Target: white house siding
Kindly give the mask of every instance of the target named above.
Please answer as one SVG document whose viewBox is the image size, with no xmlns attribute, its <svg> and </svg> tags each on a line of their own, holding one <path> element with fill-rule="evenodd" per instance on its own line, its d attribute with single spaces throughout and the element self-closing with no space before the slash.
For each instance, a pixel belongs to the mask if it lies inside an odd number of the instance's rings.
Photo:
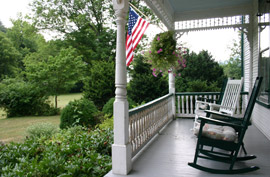
<svg viewBox="0 0 270 177">
<path fill-rule="evenodd" d="M 269 129 L 270 121 L 270 109 L 268 108 L 266 108 L 260 105 L 256 104 L 253 111 L 253 116 L 252 121 L 255 126 L 256 124 L 256 126 L 270 141 L 270 127 Z"/>
<path fill-rule="evenodd" d="M 246 91 L 250 91 L 250 90 L 253 86 L 255 80 L 258 75 L 258 65 L 259 61 L 258 60 L 259 56 L 258 33 L 258 23 L 256 14 L 257 12 L 257 2 L 259 1 L 254 0 L 254 10 L 251 18 L 250 19 L 251 25 L 249 31 L 253 34 L 249 34 L 250 39 L 252 39 L 251 44 L 250 46 L 247 36 L 248 35 L 244 35 L 244 78 L 245 76 L 244 83 L 244 90 Z M 270 109 L 262 106 L 258 104 L 255 104 L 254 111 L 253 109 L 252 121 L 255 126 L 270 140 L 270 130 L 269 126 L 270 124 Z M 249 57 L 252 55 L 252 58 Z"/>
</svg>

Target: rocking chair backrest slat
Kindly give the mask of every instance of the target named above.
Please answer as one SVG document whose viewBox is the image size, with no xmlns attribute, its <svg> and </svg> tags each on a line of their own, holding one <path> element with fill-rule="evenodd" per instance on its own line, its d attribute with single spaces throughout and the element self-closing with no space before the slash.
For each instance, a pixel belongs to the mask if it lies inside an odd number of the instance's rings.
<svg viewBox="0 0 270 177">
<path fill-rule="evenodd" d="M 222 100 L 221 105 L 222 106 L 219 111 L 220 112 L 229 114 L 233 116 L 235 112 L 237 105 L 237 104 L 239 100 L 240 94 L 242 87 L 243 82 L 243 78 L 240 79 L 242 80 L 228 80 L 224 95 Z"/>
<path fill-rule="evenodd" d="M 263 78 L 261 77 L 257 77 L 255 81 L 253 89 L 249 99 L 248 103 L 244 116 L 243 120 L 243 124 L 248 126 L 248 124 L 249 124 L 252 113 L 256 100 L 257 96 L 259 92 L 262 81 Z"/>
<path fill-rule="evenodd" d="M 229 79 L 224 79 L 220 93 L 220 95 L 218 101 L 217 100 L 216 104 L 221 104 L 221 102 L 222 102 L 225 90 L 228 80 Z"/>
</svg>

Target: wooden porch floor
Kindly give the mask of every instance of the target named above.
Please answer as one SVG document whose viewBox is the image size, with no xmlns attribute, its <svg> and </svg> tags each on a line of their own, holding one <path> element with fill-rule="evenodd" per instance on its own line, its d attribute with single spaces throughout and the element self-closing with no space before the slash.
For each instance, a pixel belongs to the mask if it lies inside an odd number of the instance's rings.
<svg viewBox="0 0 270 177">
<path fill-rule="evenodd" d="M 230 175 L 220 175 L 204 172 L 193 168 L 187 165 L 188 162 L 192 162 L 194 157 L 196 142 L 196 138 L 190 130 L 193 125 L 193 119 L 178 119 L 173 121 L 167 126 L 144 152 L 137 159 L 133 164 L 133 169 L 128 176 L 131 177 L 209 177 L 213 176 L 218 177 L 226 177 Z M 249 154 L 253 154 L 257 156 L 257 159 L 252 160 L 244 162 L 249 165 L 255 165 L 260 167 L 258 171 L 236 175 L 232 175 L 235 177 L 270 177 L 270 142 L 253 124 L 248 130 L 244 141 L 246 149 Z M 111 172 L 106 175 L 106 177 L 123 177 L 120 175 L 115 175 Z"/>
</svg>

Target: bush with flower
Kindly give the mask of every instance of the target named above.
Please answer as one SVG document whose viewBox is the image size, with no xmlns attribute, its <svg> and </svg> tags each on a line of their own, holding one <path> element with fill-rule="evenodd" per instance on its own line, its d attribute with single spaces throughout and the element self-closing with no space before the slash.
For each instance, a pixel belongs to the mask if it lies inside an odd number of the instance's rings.
<svg viewBox="0 0 270 177">
<path fill-rule="evenodd" d="M 183 46 L 177 47 L 177 43 L 173 36 L 174 36 L 174 32 L 172 31 L 166 31 L 168 32 L 161 33 L 156 35 L 151 44 L 151 47 L 149 51 L 144 52 L 147 62 L 152 65 L 152 68 L 153 72 L 152 73 L 156 78 L 159 73 L 163 74 L 165 72 L 169 72 L 167 73 L 173 72 L 174 76 L 181 76 L 181 73 L 178 73 L 179 70 L 186 67 L 186 59 L 185 61 L 184 56 L 186 53 L 186 48 L 182 47 Z"/>
</svg>

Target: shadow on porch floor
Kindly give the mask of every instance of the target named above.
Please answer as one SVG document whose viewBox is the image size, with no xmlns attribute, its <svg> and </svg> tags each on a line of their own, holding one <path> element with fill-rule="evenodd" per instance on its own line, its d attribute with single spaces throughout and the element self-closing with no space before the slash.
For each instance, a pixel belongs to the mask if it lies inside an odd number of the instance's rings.
<svg viewBox="0 0 270 177">
<path fill-rule="evenodd" d="M 141 155 L 133 164 L 133 169 L 128 176 L 131 177 L 209 177 L 213 176 L 218 177 L 224 177 L 230 175 L 221 175 L 213 174 L 197 170 L 187 165 L 188 162 L 192 162 L 194 157 L 196 142 L 196 138 L 190 129 L 193 125 L 193 119 L 177 119 L 170 123 Z M 236 175 L 232 175 L 235 177 L 270 177 L 270 142 L 253 124 L 248 130 L 244 141 L 248 154 L 253 154 L 257 156 L 255 160 L 246 161 L 246 164 L 259 166 L 261 168 L 254 172 Z M 115 175 L 111 172 L 106 175 L 106 177 L 121 177 L 121 175 Z"/>
</svg>

